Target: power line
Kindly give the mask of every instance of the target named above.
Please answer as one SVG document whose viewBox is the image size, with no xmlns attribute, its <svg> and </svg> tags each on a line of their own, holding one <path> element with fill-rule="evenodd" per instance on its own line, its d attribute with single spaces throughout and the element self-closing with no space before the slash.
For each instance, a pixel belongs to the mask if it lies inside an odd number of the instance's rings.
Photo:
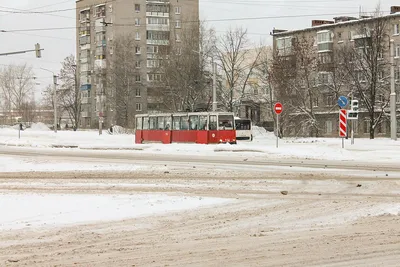
<svg viewBox="0 0 400 267">
<path fill-rule="evenodd" d="M 48 7 L 56 5 L 63 4 L 71 1 L 69 0 L 65 0 L 67 1 L 63 1 L 51 4 L 41 6 L 25 10 L 24 11 L 30 11 L 40 9 L 46 7 Z M 24 10 L 20 9 L 4 7 L 0 7 L 3 8 L 14 10 L 22 11 Z M 13 15 L 11 14 L 6 14 L 4 15 L 0 15 L 1 17 L 5 17 L 6 16 Z M 56 16 L 58 15 L 54 15 L 52 16 Z M 62 15 L 61 17 L 63 17 Z"/>
<path fill-rule="evenodd" d="M 276 16 L 271 16 L 253 17 L 235 18 L 215 19 L 207 20 L 202 20 L 207 22 L 215 22 L 238 21 L 249 21 L 253 20 L 276 19 L 292 18 L 315 17 L 329 16 L 348 15 L 353 15 L 355 12 L 347 13 L 337 13 L 315 14 L 292 15 Z M 81 28 L 80 26 L 73 26 L 69 27 L 65 27 L 43 28 L 19 29 L 5 30 L 0 30 L 0 32 L 7 33 L 23 32 L 42 31 L 65 30 L 71 30 Z M 141 25 L 139 26 L 135 24 L 117 24 L 113 23 L 112 26 L 115 27 L 138 27 L 136 28 L 142 27 L 146 27 L 146 25 Z M 180 20 L 181 23 L 196 23 L 203 22 L 200 20 L 186 20 L 188 21 Z M 384 13 L 389 13 L 389 11 L 381 11 Z M 102 25 L 98 27 L 103 27 Z M 174 22 L 176 21 L 171 21 Z"/>
</svg>

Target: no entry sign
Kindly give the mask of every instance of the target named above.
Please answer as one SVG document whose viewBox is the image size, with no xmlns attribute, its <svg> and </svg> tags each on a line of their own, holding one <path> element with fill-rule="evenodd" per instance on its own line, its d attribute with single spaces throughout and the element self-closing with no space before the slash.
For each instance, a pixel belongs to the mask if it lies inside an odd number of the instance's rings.
<svg viewBox="0 0 400 267">
<path fill-rule="evenodd" d="M 280 114 L 282 113 L 283 109 L 283 107 L 281 103 L 279 102 L 277 102 L 274 107 L 274 109 L 275 113 L 279 115 Z"/>
</svg>

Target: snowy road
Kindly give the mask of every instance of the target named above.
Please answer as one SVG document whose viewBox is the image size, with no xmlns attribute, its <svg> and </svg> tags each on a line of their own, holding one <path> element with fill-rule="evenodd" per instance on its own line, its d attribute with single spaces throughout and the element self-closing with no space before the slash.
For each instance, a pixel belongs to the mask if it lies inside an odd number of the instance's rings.
<svg viewBox="0 0 400 267">
<path fill-rule="evenodd" d="M 134 152 L 99 150 L 91 150 L 57 149 L 38 149 L 14 147 L 1 147 L 0 152 L 0 156 L 10 156 L 24 158 L 46 159 L 55 163 L 61 163 L 70 161 L 103 164 L 133 164 L 159 166 L 166 164 L 170 166 L 182 166 L 195 165 L 201 167 L 214 166 L 225 169 L 234 169 L 269 170 L 271 166 L 282 167 L 289 167 L 312 168 L 330 170 L 353 170 L 368 171 L 400 172 L 400 165 L 396 162 L 374 162 L 359 160 L 342 160 L 325 160 L 311 159 L 279 158 L 277 159 L 265 158 L 261 155 L 256 156 L 252 155 L 247 156 L 237 155 L 233 152 L 227 153 L 204 155 L 196 155 L 162 154 L 143 152 Z"/>
<path fill-rule="evenodd" d="M 121 174 L 96 172 L 100 179 L 95 179 L 94 173 L 57 173 L 55 179 L 49 174 L 24 174 L 24 179 L 0 179 L 0 191 L 5 203 L 2 209 L 11 209 L 11 213 L 4 211 L 0 220 L 5 230 L 0 232 L 0 266 L 9 266 L 300 266 L 397 266 L 400 259 L 400 237 L 398 229 L 400 221 L 400 179 L 366 179 L 362 176 L 344 177 L 338 174 L 288 173 L 284 171 L 264 172 L 262 177 L 250 171 L 216 175 L 212 170 L 208 176 L 199 168 L 183 172 L 172 170 L 168 173 L 157 171 Z M 17 208 L 24 204 L 34 206 L 26 212 Z M 137 216 L 144 210 L 152 215 Z M 288 190 L 288 195 L 281 194 L 281 190 Z M 212 199 L 211 206 L 207 206 L 207 199 Z M 179 210 L 168 211 L 171 206 Z M 67 225 L 73 221 L 80 224 Z M 26 201 L 21 203 L 22 195 Z M 165 213 L 156 213 L 162 209 Z"/>
</svg>

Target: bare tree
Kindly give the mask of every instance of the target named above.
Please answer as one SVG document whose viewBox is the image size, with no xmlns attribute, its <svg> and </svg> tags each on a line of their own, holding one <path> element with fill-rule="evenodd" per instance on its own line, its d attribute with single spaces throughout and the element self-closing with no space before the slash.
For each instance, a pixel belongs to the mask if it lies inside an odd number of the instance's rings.
<svg viewBox="0 0 400 267">
<path fill-rule="evenodd" d="M 221 38 L 217 46 L 217 57 L 222 73 L 222 81 L 220 84 L 220 99 L 226 110 L 233 112 L 235 104 L 239 101 L 245 93 L 246 88 L 249 84 L 249 79 L 253 73 L 254 70 L 259 62 L 262 50 L 258 49 L 250 49 L 250 43 L 247 34 L 247 30 L 240 28 L 236 28 L 235 30 L 229 29 Z"/>
<path fill-rule="evenodd" d="M 386 113 L 385 109 L 388 107 L 390 95 L 390 88 L 387 81 L 389 77 L 388 74 L 389 63 L 383 55 L 389 52 L 389 47 L 388 24 L 387 19 L 382 17 L 378 7 L 374 15 L 374 18 L 362 21 L 355 37 L 354 44 L 348 44 L 342 47 L 340 51 L 340 55 L 343 60 L 343 67 L 348 73 L 352 87 L 352 91 L 355 97 L 361 99 L 361 107 L 366 109 L 369 119 L 369 133 L 370 139 L 374 139 L 375 135 L 375 130 L 385 117 Z"/>
<path fill-rule="evenodd" d="M 10 114 L 12 110 L 16 110 L 18 113 L 22 113 L 22 106 L 24 102 L 31 98 L 33 94 L 34 84 L 34 75 L 31 67 L 25 64 L 23 65 L 10 65 L 3 68 L 0 72 L 1 79 L 0 84 L 1 92 Z"/>
<path fill-rule="evenodd" d="M 59 89 L 57 94 L 60 94 L 60 105 L 62 110 L 66 111 L 75 128 L 73 129 L 77 129 L 80 121 L 81 103 L 81 95 L 77 80 L 76 71 L 76 65 L 75 56 L 71 55 L 66 57 L 62 63 L 62 68 L 60 71 L 60 78 L 61 86 Z"/>
<path fill-rule="evenodd" d="M 114 52 L 110 62 L 109 60 L 110 66 L 107 78 L 108 87 L 112 90 L 105 92 L 110 109 L 115 111 L 116 121 L 117 125 L 132 128 L 134 127 L 135 103 L 134 98 L 136 90 L 140 90 L 143 86 L 142 79 L 145 79 L 140 76 L 139 68 L 136 68 L 136 62 L 140 60 L 137 54 L 139 52 L 137 46 L 135 39 L 133 35 L 120 35 L 115 38 L 114 45 Z"/>
<path fill-rule="evenodd" d="M 155 61 L 157 67 L 153 70 L 162 74 L 162 81 L 157 82 L 161 88 L 159 92 L 152 95 L 157 96 L 161 96 L 161 100 L 163 104 L 162 109 L 173 111 L 185 110 L 192 111 L 200 109 L 208 109 L 210 103 L 211 91 L 211 83 L 210 60 L 215 38 L 215 33 L 213 29 L 208 29 L 204 23 L 183 23 L 181 29 L 173 31 L 170 40 L 170 44 L 160 51 Z"/>
<path fill-rule="evenodd" d="M 275 51 L 273 62 L 270 71 L 271 82 L 275 90 L 277 97 L 285 106 L 285 115 L 282 117 L 283 121 L 281 131 L 285 130 L 289 128 L 294 129 L 298 129 L 311 135 L 319 136 L 320 128 L 315 111 L 316 98 L 319 94 L 318 87 L 315 86 L 315 73 L 317 72 L 318 60 L 313 46 L 314 40 L 303 35 L 292 40 L 292 50 L 290 55 L 280 55 L 279 51 Z"/>
</svg>

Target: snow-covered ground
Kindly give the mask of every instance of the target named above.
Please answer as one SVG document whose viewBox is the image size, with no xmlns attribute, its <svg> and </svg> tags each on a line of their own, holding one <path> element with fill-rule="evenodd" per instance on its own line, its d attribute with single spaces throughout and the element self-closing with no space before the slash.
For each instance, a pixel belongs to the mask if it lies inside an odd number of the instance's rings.
<svg viewBox="0 0 400 267">
<path fill-rule="evenodd" d="M 265 158 L 293 158 L 337 160 L 356 160 L 376 162 L 400 162 L 400 141 L 394 141 L 387 138 L 379 138 L 374 140 L 357 138 L 354 145 L 350 144 L 350 139 L 345 140 L 345 149 L 342 148 L 342 142 L 340 138 L 285 138 L 279 141 L 279 148 L 276 148 L 276 139 L 273 133 L 266 132 L 259 128 L 254 129 L 255 138 L 253 142 L 242 141 L 235 145 L 224 144 L 214 145 L 184 144 L 134 144 L 134 135 L 125 134 L 111 135 L 104 131 L 100 136 L 96 130 L 88 131 L 59 131 L 55 133 L 49 130 L 45 125 L 38 124 L 21 132 L 22 137 L 18 138 L 18 130 L 11 128 L 0 128 L 0 146 L 18 146 L 36 148 L 54 148 L 84 150 L 123 150 L 135 153 L 181 154 L 194 155 L 226 154 L 259 156 Z"/>
<path fill-rule="evenodd" d="M 63 226 L 82 223 L 93 223 L 101 221 L 114 221 L 162 214 L 222 204 L 233 201 L 228 199 L 205 197 L 192 197 L 170 196 L 162 194 L 145 194 L 125 195 L 121 194 L 115 195 L 69 194 L 62 194 L 28 193 L 0 193 L 0 215 L 0 231 L 28 228 Z"/>
</svg>

